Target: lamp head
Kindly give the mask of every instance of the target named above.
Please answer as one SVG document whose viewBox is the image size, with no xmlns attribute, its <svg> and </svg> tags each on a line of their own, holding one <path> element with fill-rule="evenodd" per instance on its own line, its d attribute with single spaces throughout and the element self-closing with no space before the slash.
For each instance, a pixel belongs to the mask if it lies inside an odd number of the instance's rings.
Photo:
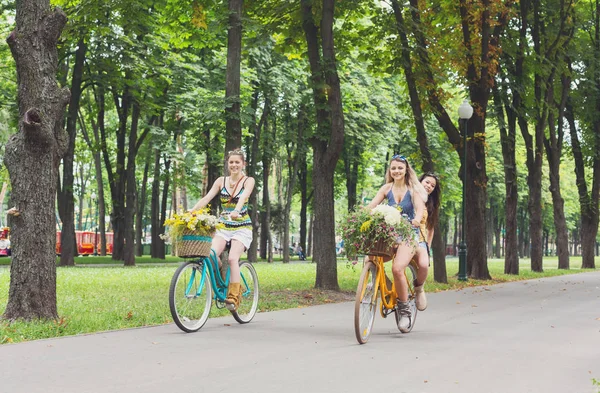
<svg viewBox="0 0 600 393">
<path fill-rule="evenodd" d="M 470 119 L 472 116 L 473 112 L 473 108 L 465 98 L 462 103 L 459 107 L 458 110 L 458 114 L 460 119 Z"/>
</svg>

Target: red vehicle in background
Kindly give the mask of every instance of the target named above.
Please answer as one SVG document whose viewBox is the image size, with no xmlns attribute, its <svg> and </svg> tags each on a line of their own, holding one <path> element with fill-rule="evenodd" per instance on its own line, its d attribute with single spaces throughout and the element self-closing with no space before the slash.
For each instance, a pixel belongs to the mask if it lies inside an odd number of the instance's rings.
<svg viewBox="0 0 600 393">
<path fill-rule="evenodd" d="M 94 254 L 94 246 L 95 236 L 93 232 L 81 231 L 75 231 L 77 244 L 78 254 L 82 256 L 90 255 Z"/>
<path fill-rule="evenodd" d="M 89 231 L 75 231 L 78 254 L 82 256 L 90 255 L 94 254 L 95 247 L 97 246 L 99 251 L 101 245 L 100 241 L 100 237 L 99 233 L 96 240 L 96 233 Z M 107 254 L 112 254 L 113 244 L 113 238 L 114 234 L 111 232 L 106 234 L 107 250 Z M 61 231 L 56 231 L 56 254 L 60 256 L 61 250 Z"/>
<path fill-rule="evenodd" d="M 109 233 L 105 233 L 106 243 L 106 253 L 112 255 L 113 252 L 114 234 L 113 232 L 107 232 Z M 101 246 L 100 240 L 100 236 L 98 234 L 98 246 L 99 250 Z"/>
<path fill-rule="evenodd" d="M 0 228 L 0 256 L 11 256 L 10 239 L 9 240 L 10 229 L 7 227 L 2 227 L 4 228 Z"/>
</svg>

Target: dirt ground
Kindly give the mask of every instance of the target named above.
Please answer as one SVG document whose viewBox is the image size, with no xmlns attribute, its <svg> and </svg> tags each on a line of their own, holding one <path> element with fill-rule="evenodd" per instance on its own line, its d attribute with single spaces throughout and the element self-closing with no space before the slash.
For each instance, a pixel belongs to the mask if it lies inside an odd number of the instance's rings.
<svg viewBox="0 0 600 393">
<path fill-rule="evenodd" d="M 285 301 L 290 303 L 297 302 L 301 306 L 312 306 L 322 304 L 352 301 L 355 299 L 355 292 L 312 289 L 309 290 L 299 291 L 279 291 L 270 293 L 270 295 L 285 299 Z"/>
</svg>

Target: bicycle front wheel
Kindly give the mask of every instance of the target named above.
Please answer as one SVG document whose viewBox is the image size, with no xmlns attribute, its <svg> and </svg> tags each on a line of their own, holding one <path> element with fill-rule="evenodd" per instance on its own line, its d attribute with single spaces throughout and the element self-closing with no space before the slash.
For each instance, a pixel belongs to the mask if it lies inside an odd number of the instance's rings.
<svg viewBox="0 0 600 393">
<path fill-rule="evenodd" d="M 258 276 L 255 269 L 252 264 L 246 261 L 240 262 L 240 272 L 241 278 L 240 282 L 241 300 L 237 310 L 231 312 L 236 321 L 242 324 L 250 322 L 256 313 L 258 307 L 259 291 L 259 287 Z"/>
<path fill-rule="evenodd" d="M 171 283 L 169 293 L 169 304 L 172 317 L 177 326 L 182 330 L 189 333 L 197 331 L 202 328 L 208 319 L 212 302 L 212 289 L 209 276 L 202 263 L 194 262 L 185 262 L 179 266 L 174 274 Z"/>
<path fill-rule="evenodd" d="M 377 290 L 376 285 L 377 281 L 377 267 L 373 262 L 369 261 L 364 265 L 358 285 L 356 294 L 354 320 L 355 332 L 357 340 L 361 345 L 367 342 L 371 333 L 377 309 Z"/>
</svg>

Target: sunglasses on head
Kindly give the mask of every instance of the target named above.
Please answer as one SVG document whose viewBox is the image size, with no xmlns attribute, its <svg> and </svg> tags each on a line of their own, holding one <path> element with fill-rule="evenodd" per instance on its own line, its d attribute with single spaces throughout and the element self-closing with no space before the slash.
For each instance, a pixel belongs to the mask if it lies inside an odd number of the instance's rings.
<svg viewBox="0 0 600 393">
<path fill-rule="evenodd" d="M 402 161 L 407 162 L 407 158 L 403 155 L 399 155 L 397 154 L 392 156 L 391 160 L 398 160 Z"/>
</svg>

